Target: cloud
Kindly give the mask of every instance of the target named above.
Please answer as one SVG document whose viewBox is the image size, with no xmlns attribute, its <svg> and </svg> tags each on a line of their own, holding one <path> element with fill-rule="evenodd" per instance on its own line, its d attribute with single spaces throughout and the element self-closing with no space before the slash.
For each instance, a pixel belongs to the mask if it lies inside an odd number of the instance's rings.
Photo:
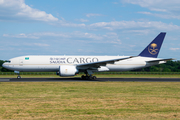
<svg viewBox="0 0 180 120">
<path fill-rule="evenodd" d="M 92 17 L 97 16 L 104 16 L 102 14 L 98 14 L 90 13 L 85 15 L 88 17 Z"/>
<path fill-rule="evenodd" d="M 178 0 L 170 0 L 172 1 L 165 0 L 167 1 L 163 0 L 122 0 L 123 2 L 133 4 L 139 5 L 139 6 L 147 8 L 152 11 L 154 12 L 158 12 L 158 13 L 142 12 L 138 12 L 140 13 L 150 15 L 154 15 L 154 16 L 163 18 L 168 19 L 180 19 L 180 14 L 179 16 L 180 8 L 180 1 Z"/>
<path fill-rule="evenodd" d="M 151 32 L 152 31 L 167 31 L 165 32 L 172 31 L 176 31 L 180 30 L 180 26 L 169 23 L 169 24 L 161 22 L 155 21 L 114 21 L 110 22 L 101 22 L 95 23 L 88 25 L 82 24 L 64 23 L 59 24 L 62 26 L 75 27 L 82 27 L 91 30 L 98 30 L 103 29 L 109 31 L 115 31 L 120 30 L 125 33 L 145 34 L 147 34 Z M 55 32 L 44 32 L 27 34 L 23 33 L 13 35 L 11 34 L 3 34 L 3 37 L 22 38 L 25 38 L 38 39 L 45 36 L 55 37 L 68 38 L 89 38 L 99 40 L 103 38 L 102 35 L 99 35 L 91 33 L 85 33 L 77 31 L 76 31 L 71 33 L 67 33 L 59 32 L 61 33 Z"/>
<path fill-rule="evenodd" d="M 133 33 L 137 35 L 146 35 L 152 31 L 149 29 L 144 29 L 142 30 L 125 30 L 124 33 Z"/>
<path fill-rule="evenodd" d="M 36 39 L 40 38 L 36 36 L 31 34 L 27 34 L 21 33 L 22 34 L 13 35 L 7 34 L 3 34 L 3 37 L 7 37 L 18 38 L 29 38 Z"/>
<path fill-rule="evenodd" d="M 148 15 L 152 15 L 152 13 L 150 12 L 139 12 L 137 13 Z"/>
<path fill-rule="evenodd" d="M 85 19 L 76 19 L 76 21 L 85 22 L 89 22 L 89 20 Z"/>
<path fill-rule="evenodd" d="M 139 12 L 137 13 L 148 15 L 152 15 L 153 16 L 162 18 L 167 19 L 180 19 L 180 15 L 178 16 L 179 15 L 175 15 L 168 13 L 170 14 L 160 14 L 148 12 Z"/>
<path fill-rule="evenodd" d="M 170 11 L 175 11 L 179 10 L 178 11 L 180 10 L 180 6 L 178 5 L 180 5 L 180 1 L 178 0 L 165 1 L 163 0 L 148 0 L 150 1 L 144 0 L 122 0 L 123 2 L 133 4 L 140 5 L 141 7 L 145 7 L 153 11 L 165 12 Z"/>
<path fill-rule="evenodd" d="M 111 2 L 114 4 L 120 4 L 117 2 Z"/>
<path fill-rule="evenodd" d="M 88 22 L 90 20 L 84 19 L 80 19 L 81 22 Z"/>
<path fill-rule="evenodd" d="M 169 31 L 176 30 L 180 30 L 180 26 L 175 25 L 171 24 L 167 24 L 162 22 L 152 21 L 113 21 L 111 22 L 104 22 L 94 23 L 89 25 L 89 28 L 94 29 L 99 29 L 97 28 L 103 29 L 110 30 L 113 31 L 111 30 L 123 29 L 121 30 L 126 29 L 136 30 L 139 29 L 152 29 Z"/>
<path fill-rule="evenodd" d="M 38 21 L 47 22 L 52 25 L 57 26 L 74 27 L 83 27 L 86 25 L 84 24 L 77 24 L 69 22 L 67 22 L 62 16 L 60 20 L 52 15 L 53 14 L 48 14 L 44 11 L 41 11 L 37 9 L 32 8 L 29 6 L 25 4 L 24 0 L 0 0 L 0 20 L 3 21 L 21 21 L 25 22 L 34 21 Z M 79 20 L 82 22 L 88 22 L 88 20 L 82 19 Z M 27 37 L 25 36 L 18 36 L 21 37 Z M 16 37 L 18 37 L 17 35 Z"/>
<path fill-rule="evenodd" d="M 50 46 L 48 44 L 38 43 L 34 43 L 35 46 L 45 47 Z"/>
<path fill-rule="evenodd" d="M 40 21 L 49 22 L 58 21 L 58 18 L 55 17 L 51 14 L 47 14 L 46 12 L 42 11 L 32 8 L 29 6 L 25 4 L 24 0 L 0 0 L 0 20 L 8 20 L 17 21 L 26 20 L 30 21 L 28 20 Z"/>
<path fill-rule="evenodd" d="M 80 39 L 87 38 L 85 39 L 89 38 L 87 39 L 91 38 L 89 39 L 100 40 L 104 38 L 102 36 L 91 33 L 87 33 L 87 32 L 85 33 L 77 31 L 75 31 L 71 33 L 59 33 L 47 32 L 37 33 L 25 34 L 23 33 L 15 35 L 4 34 L 3 37 L 7 37 L 18 38 L 27 38 L 38 39 L 44 37 L 51 37 L 66 38 L 82 38 Z"/>
<path fill-rule="evenodd" d="M 25 34 L 23 33 L 15 35 L 4 34 L 3 36 L 6 37 L 18 38 L 27 39 L 29 38 L 34 39 L 39 39 L 41 42 L 41 39 L 46 39 L 47 37 L 51 37 L 51 39 L 54 37 L 59 39 L 59 41 L 69 40 L 72 41 L 77 41 L 85 43 L 108 43 L 117 44 L 121 44 L 121 42 L 119 38 L 117 33 L 113 32 L 107 33 L 102 35 L 100 34 L 89 33 L 87 32 L 73 31 L 75 32 L 67 33 L 61 33 L 47 32 L 37 33 Z M 35 43 L 32 45 L 41 46 L 46 46 L 48 45 L 44 44 Z M 27 45 L 31 45 L 33 44 L 29 44 Z"/>
<path fill-rule="evenodd" d="M 84 23 L 80 24 L 79 24 L 68 22 L 64 20 L 60 20 L 57 22 L 49 23 L 52 25 L 57 26 L 70 27 L 86 27 L 86 25 Z"/>
<path fill-rule="evenodd" d="M 170 50 L 175 51 L 180 50 L 180 48 L 170 48 Z"/>
<path fill-rule="evenodd" d="M 33 46 L 44 47 L 51 46 L 49 44 L 41 43 L 21 43 L 25 46 Z M 19 46 L 19 45 L 18 44 L 18 46 Z"/>
</svg>

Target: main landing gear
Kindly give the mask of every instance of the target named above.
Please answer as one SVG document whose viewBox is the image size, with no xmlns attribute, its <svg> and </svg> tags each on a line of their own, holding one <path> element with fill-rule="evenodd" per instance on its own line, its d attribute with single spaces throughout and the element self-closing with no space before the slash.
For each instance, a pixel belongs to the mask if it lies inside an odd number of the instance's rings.
<svg viewBox="0 0 180 120">
<path fill-rule="evenodd" d="M 85 72 L 86 76 L 82 75 L 81 78 L 81 79 L 86 80 L 96 80 L 98 78 L 96 76 L 92 76 L 93 73 L 92 70 L 88 70 L 86 71 Z"/>
<path fill-rule="evenodd" d="M 89 75 L 91 76 L 87 75 L 85 76 L 83 75 L 82 74 L 81 79 L 86 80 L 96 80 L 98 78 L 95 76 Z"/>
</svg>

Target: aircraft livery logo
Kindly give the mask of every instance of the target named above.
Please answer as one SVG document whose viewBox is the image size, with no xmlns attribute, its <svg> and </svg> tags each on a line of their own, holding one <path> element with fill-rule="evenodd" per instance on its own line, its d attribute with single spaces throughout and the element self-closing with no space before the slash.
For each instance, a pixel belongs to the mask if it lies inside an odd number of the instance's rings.
<svg viewBox="0 0 180 120">
<path fill-rule="evenodd" d="M 148 49 L 149 53 L 153 55 L 157 54 L 158 53 L 157 44 L 153 43 L 148 47 Z"/>
</svg>

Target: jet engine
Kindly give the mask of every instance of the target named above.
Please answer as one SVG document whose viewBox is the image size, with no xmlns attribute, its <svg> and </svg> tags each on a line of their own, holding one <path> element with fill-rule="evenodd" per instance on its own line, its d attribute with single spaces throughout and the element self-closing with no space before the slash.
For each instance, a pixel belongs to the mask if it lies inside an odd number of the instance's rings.
<svg viewBox="0 0 180 120">
<path fill-rule="evenodd" d="M 63 66 L 59 66 L 59 76 L 65 76 L 63 77 L 70 76 L 76 76 L 74 75 L 78 73 L 78 68 L 77 70 L 76 66 L 62 65 Z"/>
</svg>

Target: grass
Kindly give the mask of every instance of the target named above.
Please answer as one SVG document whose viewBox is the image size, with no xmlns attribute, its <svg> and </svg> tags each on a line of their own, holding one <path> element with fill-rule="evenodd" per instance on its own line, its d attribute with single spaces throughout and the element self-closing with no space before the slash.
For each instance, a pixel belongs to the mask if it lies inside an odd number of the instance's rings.
<svg viewBox="0 0 180 120">
<path fill-rule="evenodd" d="M 104 119 L 106 120 L 117 119 L 180 119 L 180 82 L 11 82 L 0 82 L 0 119 L 67 119 Z"/>
</svg>

